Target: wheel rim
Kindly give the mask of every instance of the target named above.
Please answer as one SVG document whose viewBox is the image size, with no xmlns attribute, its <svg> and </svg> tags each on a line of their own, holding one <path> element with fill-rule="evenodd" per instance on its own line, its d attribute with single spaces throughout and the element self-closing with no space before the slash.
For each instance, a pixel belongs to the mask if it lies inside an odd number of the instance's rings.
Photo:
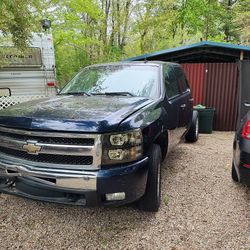
<svg viewBox="0 0 250 250">
<path fill-rule="evenodd" d="M 161 179 L 161 173 L 160 175 L 161 171 L 161 165 L 159 162 L 158 166 L 157 175 L 157 199 L 160 200 L 160 193 Z"/>
<path fill-rule="evenodd" d="M 195 133 L 196 137 L 198 137 L 199 127 L 199 122 L 197 118 L 195 128 Z"/>
</svg>

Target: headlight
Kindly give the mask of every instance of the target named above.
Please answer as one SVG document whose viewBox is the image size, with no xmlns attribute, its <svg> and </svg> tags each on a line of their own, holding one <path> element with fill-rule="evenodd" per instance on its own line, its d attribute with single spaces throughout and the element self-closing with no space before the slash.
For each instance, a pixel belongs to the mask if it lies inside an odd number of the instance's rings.
<svg viewBox="0 0 250 250">
<path fill-rule="evenodd" d="M 128 142 L 128 134 L 119 134 L 115 135 L 110 135 L 110 141 L 111 145 L 116 146 L 121 146 Z"/>
<path fill-rule="evenodd" d="M 114 134 L 107 134 L 103 136 L 103 149 L 102 164 L 104 165 L 111 164 L 124 163 L 136 160 L 141 157 L 142 153 L 142 135 L 141 130 L 136 130 L 132 131 L 129 131 L 124 133 Z"/>
</svg>

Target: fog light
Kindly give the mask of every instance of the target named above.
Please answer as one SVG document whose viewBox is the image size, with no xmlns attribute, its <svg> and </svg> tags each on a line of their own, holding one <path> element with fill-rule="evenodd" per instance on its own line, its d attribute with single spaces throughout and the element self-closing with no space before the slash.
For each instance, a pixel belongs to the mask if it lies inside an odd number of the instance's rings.
<svg viewBox="0 0 250 250">
<path fill-rule="evenodd" d="M 106 194 L 106 199 L 107 201 L 111 201 L 124 200 L 125 198 L 125 192 L 120 192 L 118 193 L 112 193 Z"/>
</svg>

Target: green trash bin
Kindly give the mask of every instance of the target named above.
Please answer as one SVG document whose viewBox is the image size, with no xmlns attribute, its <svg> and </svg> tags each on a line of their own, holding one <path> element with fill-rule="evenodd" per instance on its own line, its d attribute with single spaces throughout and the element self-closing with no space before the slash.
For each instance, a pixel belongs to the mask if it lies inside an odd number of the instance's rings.
<svg viewBox="0 0 250 250">
<path fill-rule="evenodd" d="M 199 106 L 198 108 L 197 106 L 193 108 L 198 111 L 199 115 L 199 132 L 202 133 L 206 133 L 211 134 L 213 130 L 213 121 L 215 110 L 215 108 L 208 108 Z"/>
</svg>

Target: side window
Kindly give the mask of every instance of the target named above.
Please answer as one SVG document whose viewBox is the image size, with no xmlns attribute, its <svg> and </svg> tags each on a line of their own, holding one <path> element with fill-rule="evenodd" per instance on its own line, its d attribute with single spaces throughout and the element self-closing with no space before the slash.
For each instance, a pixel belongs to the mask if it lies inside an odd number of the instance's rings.
<svg viewBox="0 0 250 250">
<path fill-rule="evenodd" d="M 176 77 L 180 88 L 180 90 L 182 93 L 188 90 L 189 88 L 188 82 L 184 73 L 182 69 L 178 67 L 176 67 L 175 70 Z"/>
<path fill-rule="evenodd" d="M 171 98 L 180 94 L 180 93 L 176 77 L 175 76 L 174 72 L 171 66 L 169 65 L 164 65 L 164 75 L 165 83 L 166 93 L 168 98 Z"/>
<path fill-rule="evenodd" d="M 0 88 L 0 97 L 7 97 L 11 96 L 11 92 L 10 88 Z"/>
</svg>

